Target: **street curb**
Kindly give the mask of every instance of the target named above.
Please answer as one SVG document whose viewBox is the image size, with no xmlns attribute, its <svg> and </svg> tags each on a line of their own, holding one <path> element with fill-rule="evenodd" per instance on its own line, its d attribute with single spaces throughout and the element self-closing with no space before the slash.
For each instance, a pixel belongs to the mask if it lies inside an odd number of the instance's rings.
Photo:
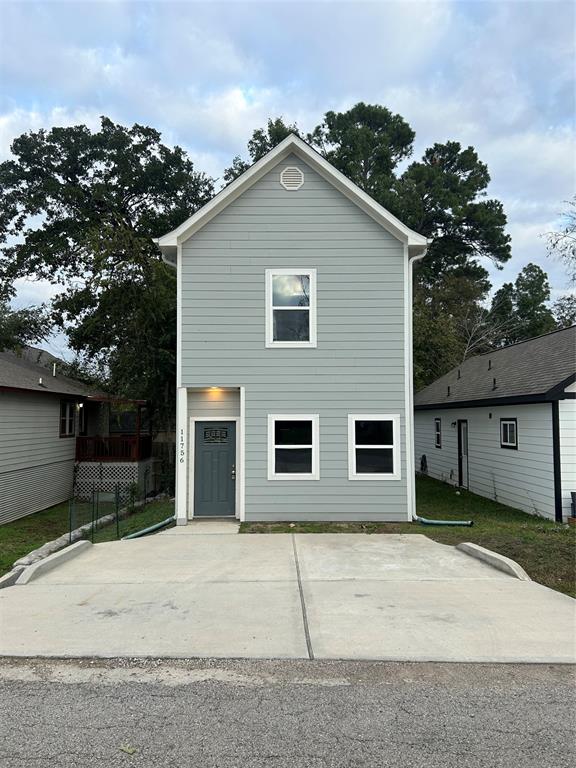
<svg viewBox="0 0 576 768">
<path fill-rule="evenodd" d="M 531 581 L 531 579 L 521 566 L 513 560 L 500 554 L 470 542 L 466 542 L 457 545 L 455 548 L 470 556 L 480 560 L 522 581 Z"/>
<path fill-rule="evenodd" d="M 92 547 L 92 543 L 86 540 L 82 540 L 60 550 L 37 562 L 27 567 L 16 580 L 16 585 L 24 585 L 37 578 L 41 575 L 57 567 L 64 562 L 72 559 L 87 549 Z"/>
<path fill-rule="evenodd" d="M 22 573 L 24 569 L 24 566 L 17 566 L 0 578 L 0 589 L 6 588 L 11 586 L 15 584 L 18 578 Z"/>
</svg>

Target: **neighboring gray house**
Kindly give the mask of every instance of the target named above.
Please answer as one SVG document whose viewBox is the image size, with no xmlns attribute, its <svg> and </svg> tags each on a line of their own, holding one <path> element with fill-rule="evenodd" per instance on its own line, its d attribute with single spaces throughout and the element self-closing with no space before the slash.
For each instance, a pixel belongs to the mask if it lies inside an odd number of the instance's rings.
<svg viewBox="0 0 576 768">
<path fill-rule="evenodd" d="M 192 516 L 235 516 L 242 520 L 376 520 L 409 521 L 415 509 L 412 418 L 411 287 L 412 262 L 425 254 L 427 239 L 407 228 L 300 139 L 292 134 L 183 224 L 157 241 L 165 260 L 178 270 L 177 415 L 177 522 L 184 525 Z"/>
<path fill-rule="evenodd" d="M 576 491 L 576 325 L 471 358 L 415 395 L 415 467 L 434 477 L 513 507 L 559 521 L 571 516 L 571 493 Z"/>
<path fill-rule="evenodd" d="M 150 461 L 151 439 L 143 423 L 144 402 L 121 401 L 90 389 L 82 383 L 61 375 L 58 371 L 59 361 L 39 350 L 25 349 L 22 357 L 10 352 L 0 352 L 0 523 L 6 523 L 65 501 L 71 497 L 74 489 L 80 493 L 88 494 L 94 485 L 103 490 L 110 490 L 115 483 L 131 484 L 142 480 L 143 474 Z M 135 417 L 129 424 L 125 415 L 131 411 Z M 41 360 L 44 365 L 32 361 Z"/>
</svg>

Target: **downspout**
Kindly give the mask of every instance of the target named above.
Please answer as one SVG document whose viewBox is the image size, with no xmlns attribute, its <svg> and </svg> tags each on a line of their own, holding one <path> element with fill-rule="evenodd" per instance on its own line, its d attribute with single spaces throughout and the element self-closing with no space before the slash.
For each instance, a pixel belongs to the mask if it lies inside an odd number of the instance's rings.
<svg viewBox="0 0 576 768">
<path fill-rule="evenodd" d="M 408 299 L 410 308 L 409 315 L 409 359 L 407 388 L 409 400 L 409 408 L 410 428 L 407 432 L 407 456 L 409 450 L 411 458 L 410 465 L 413 468 L 414 454 L 414 413 L 413 370 L 413 300 L 412 296 L 413 288 L 413 267 L 414 263 L 424 258 L 426 250 L 421 253 L 414 256 L 408 255 L 408 286 L 409 294 Z M 412 498 L 411 504 L 412 512 L 412 521 L 425 525 L 464 526 L 473 526 L 473 521 L 433 520 L 420 517 L 415 513 L 416 508 L 415 489 L 414 471 L 412 470 L 410 481 Z"/>
<path fill-rule="evenodd" d="M 128 540 L 144 536 L 154 532 L 163 528 L 174 522 L 175 522 L 175 515 L 173 516 L 153 525 L 128 535 L 124 536 L 121 540 Z"/>
<path fill-rule="evenodd" d="M 406 432 L 406 461 L 410 495 L 408 521 L 414 518 L 416 513 L 416 506 L 414 456 L 414 410 L 413 357 L 413 269 L 414 263 L 423 259 L 426 253 L 427 247 L 420 253 L 411 256 L 409 252 L 409 245 L 405 246 L 408 265 L 407 292 L 406 300 L 408 309 L 406 314 L 407 324 L 406 332 L 408 336 L 408 359 L 406 369 L 406 415 L 405 419 L 407 427 Z"/>
</svg>

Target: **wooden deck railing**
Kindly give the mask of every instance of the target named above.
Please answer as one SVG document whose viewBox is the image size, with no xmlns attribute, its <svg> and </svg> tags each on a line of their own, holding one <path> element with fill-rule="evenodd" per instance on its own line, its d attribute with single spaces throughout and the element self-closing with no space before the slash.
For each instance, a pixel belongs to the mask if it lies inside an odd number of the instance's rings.
<svg viewBox="0 0 576 768">
<path fill-rule="evenodd" d="M 115 436 L 78 436 L 76 442 L 76 460 L 87 462 L 138 461 L 151 457 L 151 436 L 147 435 L 141 436 Z"/>
</svg>

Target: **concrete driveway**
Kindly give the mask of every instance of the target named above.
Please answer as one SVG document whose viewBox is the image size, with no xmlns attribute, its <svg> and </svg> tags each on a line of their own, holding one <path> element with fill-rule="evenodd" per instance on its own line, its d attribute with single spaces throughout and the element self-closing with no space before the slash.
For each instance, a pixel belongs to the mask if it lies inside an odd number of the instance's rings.
<svg viewBox="0 0 576 768">
<path fill-rule="evenodd" d="M 143 539 L 99 544 L 29 583 L 0 590 L 0 651 L 3 655 L 26 656 L 328 658 L 429 661 L 566 662 L 575 661 L 575 601 L 538 584 L 515 579 L 451 547 L 439 544 L 419 535 L 270 534 L 202 533 L 202 527 L 192 525 Z"/>
</svg>

